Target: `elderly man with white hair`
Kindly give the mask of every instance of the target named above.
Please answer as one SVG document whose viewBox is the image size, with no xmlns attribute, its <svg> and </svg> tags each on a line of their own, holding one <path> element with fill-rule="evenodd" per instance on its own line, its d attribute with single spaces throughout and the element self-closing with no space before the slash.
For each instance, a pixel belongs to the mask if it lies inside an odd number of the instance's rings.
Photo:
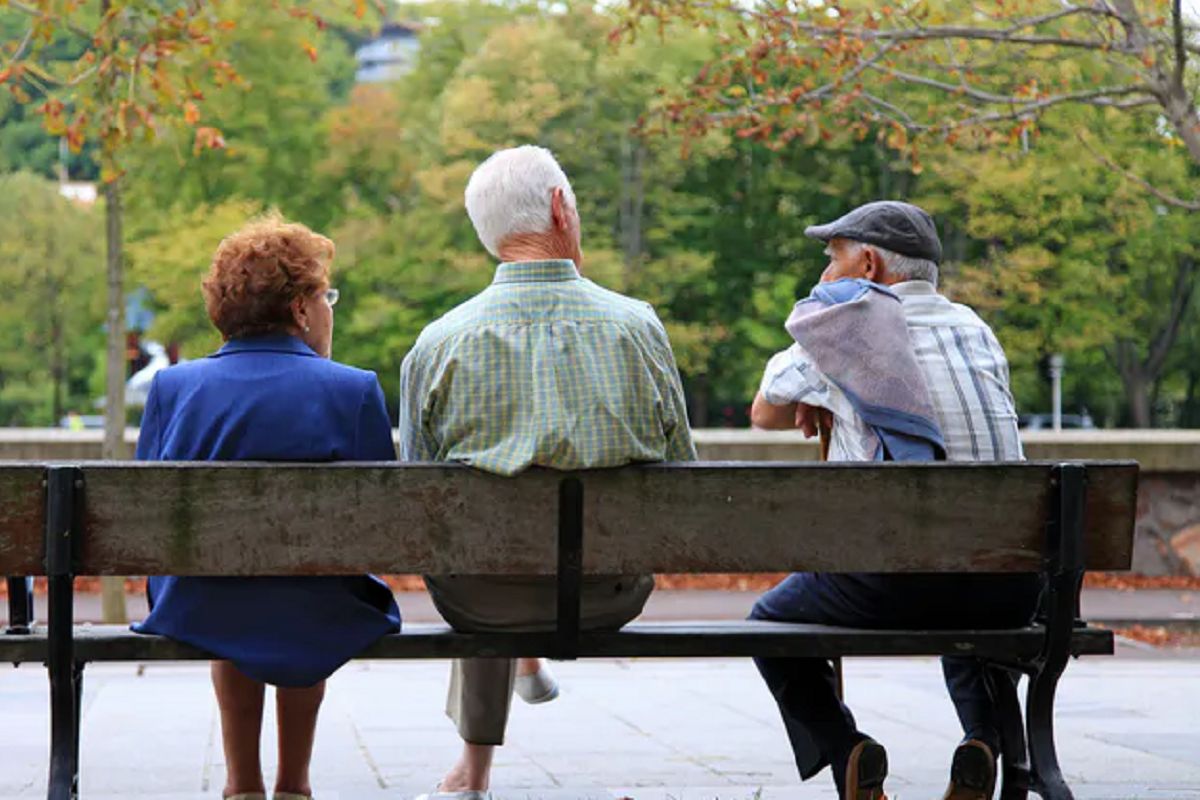
<svg viewBox="0 0 1200 800">
<path fill-rule="evenodd" d="M 533 466 L 570 470 L 617 466 L 633 462 L 678 461 L 695 459 L 680 381 L 666 332 L 650 305 L 609 291 L 582 277 L 581 228 L 575 198 L 565 173 L 547 149 L 527 146 L 498 151 L 477 168 L 466 187 L 466 210 L 484 247 L 501 262 L 489 287 L 426 328 L 403 363 L 400 430 L 402 459 L 412 461 L 453 461 L 509 477 Z M 430 798 L 486 799 L 494 747 L 503 743 L 511 695 L 521 669 L 509 659 L 465 659 L 453 664 L 447 709 L 465 743 L 462 756 Z M 556 622 L 556 591 L 553 577 L 494 577 L 459 575 L 425 577 L 438 611 L 459 631 L 553 630 Z M 652 575 L 585 578 L 582 596 L 582 628 L 617 629 L 639 614 L 653 587 Z"/>
</svg>

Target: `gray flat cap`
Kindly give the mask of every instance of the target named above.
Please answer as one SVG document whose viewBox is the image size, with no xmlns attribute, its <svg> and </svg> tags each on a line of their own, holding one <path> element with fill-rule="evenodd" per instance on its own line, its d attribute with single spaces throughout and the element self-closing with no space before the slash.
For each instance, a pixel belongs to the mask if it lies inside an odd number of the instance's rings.
<svg viewBox="0 0 1200 800">
<path fill-rule="evenodd" d="M 928 213 L 914 205 L 897 201 L 879 201 L 862 205 L 831 223 L 807 227 L 804 233 L 808 236 L 826 242 L 836 238 L 844 238 L 878 246 L 902 255 L 941 263 L 942 248 L 934 221 Z"/>
</svg>

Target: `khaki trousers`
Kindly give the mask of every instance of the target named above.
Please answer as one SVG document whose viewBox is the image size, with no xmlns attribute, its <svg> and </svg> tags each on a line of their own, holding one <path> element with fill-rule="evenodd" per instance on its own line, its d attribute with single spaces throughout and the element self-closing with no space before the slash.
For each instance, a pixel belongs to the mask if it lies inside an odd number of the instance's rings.
<svg viewBox="0 0 1200 800">
<path fill-rule="evenodd" d="M 555 630 L 557 601 L 555 577 L 550 576 L 425 576 L 425 582 L 437 609 L 456 631 L 480 633 L 499 632 L 539 632 Z M 515 677 L 515 660 L 502 658 L 456 659 L 452 666 L 446 711 L 465 742 L 483 745 L 503 745 Z M 617 630 L 640 614 L 654 586 L 653 576 L 586 576 L 582 585 L 581 630 Z"/>
</svg>

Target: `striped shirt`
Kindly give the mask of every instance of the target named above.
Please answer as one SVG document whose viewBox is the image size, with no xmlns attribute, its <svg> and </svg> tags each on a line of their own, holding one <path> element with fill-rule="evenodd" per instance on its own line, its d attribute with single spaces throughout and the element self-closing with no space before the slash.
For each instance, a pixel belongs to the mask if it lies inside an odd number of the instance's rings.
<svg viewBox="0 0 1200 800">
<path fill-rule="evenodd" d="M 1024 458 L 1018 433 L 1015 406 L 1009 387 L 1009 367 L 1002 348 L 989 326 L 969 307 L 951 302 L 926 281 L 907 281 L 888 287 L 900 297 L 914 354 L 926 380 L 950 461 L 1016 461 Z M 878 442 L 837 386 L 825 378 L 798 344 L 770 359 L 759 390 L 766 400 L 775 405 L 803 402 L 831 410 L 835 423 L 830 442 L 830 460 L 849 461 L 872 460 Z"/>
<path fill-rule="evenodd" d="M 682 388 L 665 329 L 650 305 L 604 289 L 580 276 L 572 261 L 501 263 L 490 287 L 425 328 L 402 365 L 400 436 L 401 459 L 411 461 L 457 461 L 500 475 L 512 475 L 534 465 L 567 470 L 615 466 L 635 462 L 695 460 Z"/>
</svg>

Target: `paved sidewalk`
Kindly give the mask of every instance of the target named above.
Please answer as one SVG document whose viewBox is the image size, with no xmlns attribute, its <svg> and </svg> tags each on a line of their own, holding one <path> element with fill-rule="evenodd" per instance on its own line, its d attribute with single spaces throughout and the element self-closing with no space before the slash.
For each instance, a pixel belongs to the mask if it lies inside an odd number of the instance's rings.
<svg viewBox="0 0 1200 800">
<path fill-rule="evenodd" d="M 833 800 L 826 779 L 799 785 L 777 714 L 752 665 L 745 660 L 594 660 L 556 665 L 565 692 L 557 702 L 537 707 L 515 705 L 508 745 L 499 752 L 494 785 L 500 800 L 591 798 Z M 1134 648 L 1115 659 L 1091 659 L 1073 664 L 1061 689 L 1058 718 L 1060 755 L 1079 800 L 1200 800 L 1200 694 L 1196 690 L 1199 661 L 1149 658 Z M 84 798 L 183 800 L 218 797 L 224 775 L 215 710 L 205 666 L 193 664 L 114 664 L 89 667 L 85 687 L 82 788 Z M 319 800 L 407 798 L 429 788 L 456 756 L 459 746 L 451 725 L 441 713 L 448 669 L 444 662 L 355 662 L 332 678 L 318 736 L 313 776 Z M 940 681 L 940 666 L 932 659 L 867 659 L 847 662 L 847 691 L 863 726 L 889 747 L 894 778 L 889 783 L 893 800 L 940 797 L 958 726 Z M 0 755 L 0 798 L 43 797 L 48 721 L 45 676 L 39 667 L 0 668 Z M 274 762 L 272 735 L 267 733 L 267 763 Z"/>
</svg>

